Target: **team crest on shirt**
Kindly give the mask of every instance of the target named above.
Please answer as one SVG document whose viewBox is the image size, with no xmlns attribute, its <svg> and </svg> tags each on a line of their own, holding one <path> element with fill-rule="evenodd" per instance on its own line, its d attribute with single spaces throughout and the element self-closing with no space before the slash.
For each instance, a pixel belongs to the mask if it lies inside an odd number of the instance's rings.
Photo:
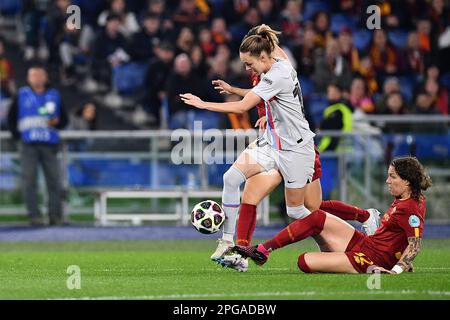
<svg viewBox="0 0 450 320">
<path fill-rule="evenodd" d="M 420 226 L 420 221 L 419 217 L 414 214 L 413 214 L 409 217 L 408 221 L 410 226 L 414 228 L 416 228 Z"/>
<path fill-rule="evenodd" d="M 274 82 L 270 79 L 266 77 L 265 77 L 261 80 L 269 84 L 270 85 L 274 84 L 272 83 Z"/>
<path fill-rule="evenodd" d="M 394 212 L 395 214 L 396 208 L 397 207 L 393 207 L 393 209 L 388 211 L 383 217 L 384 222 L 385 221 L 389 221 L 390 217 Z"/>
</svg>

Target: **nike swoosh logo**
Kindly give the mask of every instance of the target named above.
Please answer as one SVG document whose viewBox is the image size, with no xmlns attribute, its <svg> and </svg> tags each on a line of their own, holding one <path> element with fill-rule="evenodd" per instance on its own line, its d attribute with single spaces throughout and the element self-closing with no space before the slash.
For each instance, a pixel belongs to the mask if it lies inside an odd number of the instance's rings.
<svg viewBox="0 0 450 320">
<path fill-rule="evenodd" d="M 295 181 L 296 180 L 293 181 L 289 181 L 288 179 L 287 183 L 294 183 Z"/>
</svg>

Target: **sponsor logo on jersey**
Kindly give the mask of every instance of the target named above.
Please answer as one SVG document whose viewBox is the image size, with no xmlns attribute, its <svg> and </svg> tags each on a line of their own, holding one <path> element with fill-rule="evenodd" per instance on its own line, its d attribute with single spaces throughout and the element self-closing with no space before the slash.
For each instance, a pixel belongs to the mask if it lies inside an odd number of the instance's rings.
<svg viewBox="0 0 450 320">
<path fill-rule="evenodd" d="M 414 228 L 416 228 L 420 226 L 420 221 L 419 217 L 414 214 L 413 214 L 409 217 L 408 221 L 410 226 Z"/>
<path fill-rule="evenodd" d="M 265 77 L 261 80 L 269 84 L 270 85 L 274 84 L 272 83 L 274 82 L 270 79 L 266 77 Z"/>
</svg>

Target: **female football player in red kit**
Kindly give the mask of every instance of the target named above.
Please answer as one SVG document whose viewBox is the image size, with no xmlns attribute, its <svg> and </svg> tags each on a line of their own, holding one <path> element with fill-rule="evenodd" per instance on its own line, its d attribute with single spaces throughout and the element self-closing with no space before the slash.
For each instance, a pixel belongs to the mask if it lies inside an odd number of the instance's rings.
<svg viewBox="0 0 450 320">
<path fill-rule="evenodd" d="M 424 223 L 425 209 L 425 199 L 422 192 L 431 186 L 431 180 L 418 160 L 414 157 L 404 157 L 394 159 L 389 166 L 386 183 L 394 201 L 383 217 L 381 225 L 373 235 L 369 236 L 363 234 L 341 219 L 320 209 L 313 212 L 305 218 L 294 221 L 270 240 L 256 246 L 235 246 L 234 251 L 245 257 L 249 257 L 260 265 L 264 264 L 268 259 L 270 252 L 313 235 L 320 235 L 330 248 L 331 252 L 323 252 L 303 253 L 298 258 L 298 267 L 305 272 L 361 273 L 378 271 L 384 273 L 398 274 L 411 269 L 413 260 L 420 251 Z"/>
</svg>

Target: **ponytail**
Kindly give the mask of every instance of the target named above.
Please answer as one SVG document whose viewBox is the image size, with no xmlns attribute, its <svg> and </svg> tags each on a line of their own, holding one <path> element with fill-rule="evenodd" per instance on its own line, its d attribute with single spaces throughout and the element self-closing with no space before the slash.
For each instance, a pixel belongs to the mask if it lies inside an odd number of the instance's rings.
<svg viewBox="0 0 450 320">
<path fill-rule="evenodd" d="M 272 29 L 267 25 L 263 24 L 258 26 L 251 29 L 244 38 L 239 49 L 240 52 L 245 53 L 249 53 L 253 56 L 259 56 L 262 51 L 266 51 L 270 55 L 274 51 L 276 46 L 279 42 L 278 35 L 282 33 Z"/>
</svg>

